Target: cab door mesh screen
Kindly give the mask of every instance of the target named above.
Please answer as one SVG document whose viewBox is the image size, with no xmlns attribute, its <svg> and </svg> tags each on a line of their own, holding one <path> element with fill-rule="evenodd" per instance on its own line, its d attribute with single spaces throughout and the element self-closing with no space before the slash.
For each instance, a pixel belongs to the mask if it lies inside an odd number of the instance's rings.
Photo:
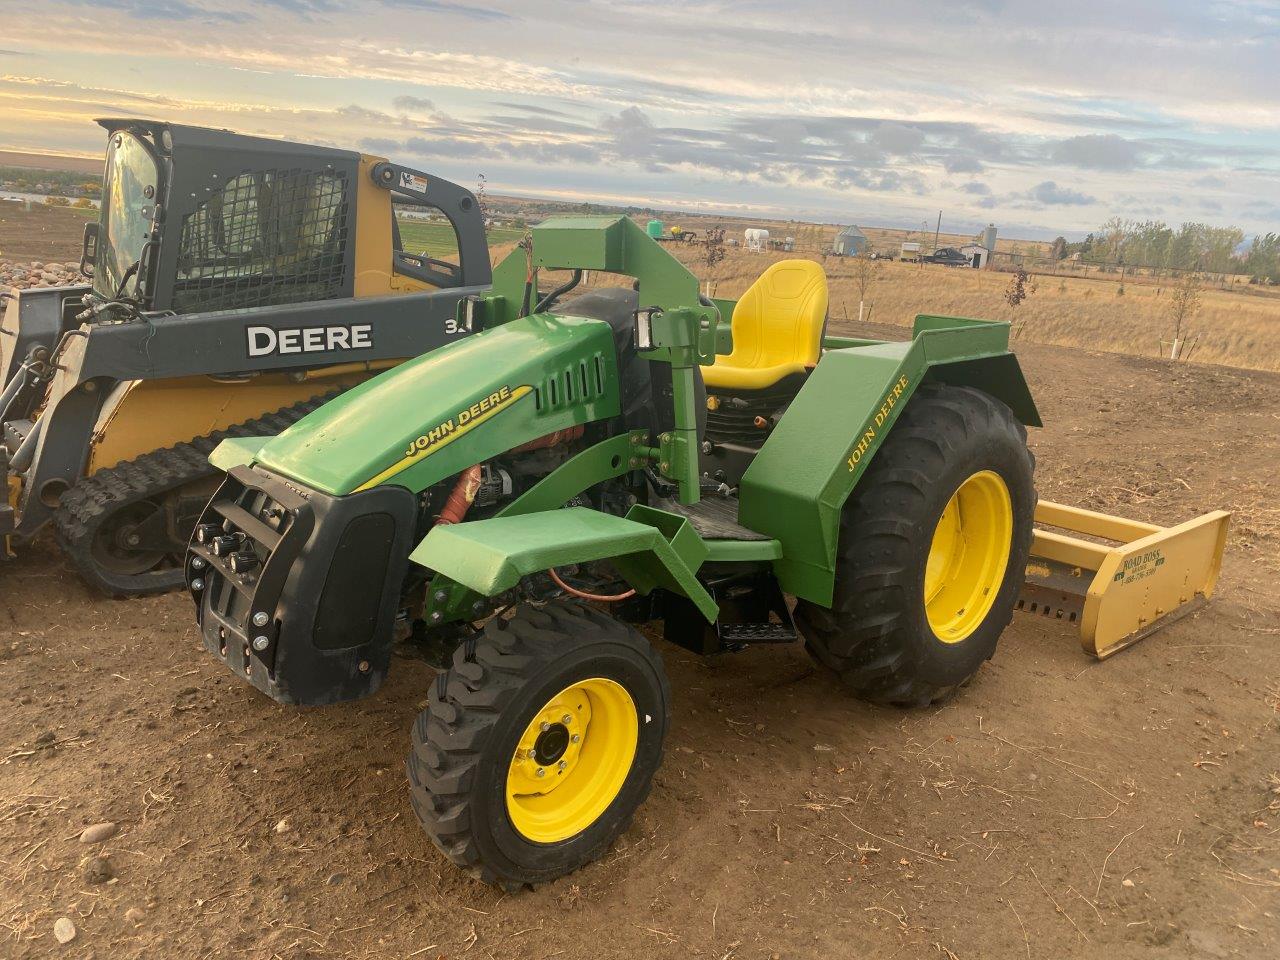
<svg viewBox="0 0 1280 960">
<path fill-rule="evenodd" d="M 350 295 L 347 252 L 350 241 L 349 186 L 344 172 L 291 169 L 242 173 L 224 184 L 183 221 L 173 307 L 178 312 L 209 311 L 331 299 Z"/>
</svg>

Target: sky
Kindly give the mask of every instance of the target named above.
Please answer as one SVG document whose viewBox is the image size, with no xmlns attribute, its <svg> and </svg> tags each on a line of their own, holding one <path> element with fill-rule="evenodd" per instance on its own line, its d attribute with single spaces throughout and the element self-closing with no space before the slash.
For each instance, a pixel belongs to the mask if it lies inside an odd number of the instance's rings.
<svg viewBox="0 0 1280 960">
<path fill-rule="evenodd" d="M 1280 0 L 1043 3 L 994 0 L 663 2 L 627 0 L 252 0 L 40 0 L 0 1 L 0 148 L 97 155 L 105 143 L 94 116 L 139 116 L 363 150 L 473 186 L 483 173 L 490 192 L 916 228 L 943 213 L 943 227 L 959 231 L 994 221 L 1008 237 L 1077 237 L 1113 216 L 1238 225 L 1249 234 L 1280 229 Z"/>
</svg>

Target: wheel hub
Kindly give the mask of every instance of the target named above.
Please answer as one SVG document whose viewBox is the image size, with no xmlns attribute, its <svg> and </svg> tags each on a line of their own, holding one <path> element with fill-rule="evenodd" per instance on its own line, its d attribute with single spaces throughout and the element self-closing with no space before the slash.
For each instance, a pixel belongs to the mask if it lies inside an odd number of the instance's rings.
<svg viewBox="0 0 1280 960">
<path fill-rule="evenodd" d="M 529 721 L 513 752 L 506 785 L 507 812 L 515 829 L 528 840 L 541 843 L 557 843 L 581 832 L 597 820 L 621 790 L 631 767 L 638 741 L 639 723 L 633 700 L 627 690 L 611 679 L 593 678 L 573 684 L 551 698 Z"/>
<path fill-rule="evenodd" d="M 570 733 L 568 727 L 562 723 L 555 723 L 550 725 L 548 729 L 540 732 L 534 746 L 534 758 L 539 765 L 546 766 L 556 763 L 566 752 L 570 744 Z"/>
<path fill-rule="evenodd" d="M 995 472 L 987 470 L 973 474 L 960 485 L 944 508 L 931 540 L 924 577 L 924 596 L 928 621 L 936 637 L 944 643 L 957 643 L 967 638 L 981 625 L 993 605 L 1006 571 L 1012 545 L 1013 518 L 1010 494 L 1004 480 Z"/>
</svg>

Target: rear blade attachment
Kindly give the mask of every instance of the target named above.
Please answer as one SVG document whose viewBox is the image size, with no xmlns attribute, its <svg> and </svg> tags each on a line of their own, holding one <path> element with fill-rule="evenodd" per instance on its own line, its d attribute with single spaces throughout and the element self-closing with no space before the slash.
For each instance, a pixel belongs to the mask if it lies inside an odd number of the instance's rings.
<svg viewBox="0 0 1280 960">
<path fill-rule="evenodd" d="M 1085 652 L 1101 660 L 1203 605 L 1213 593 L 1220 570 L 1230 517 L 1228 511 L 1214 511 L 1169 528 L 1042 500 L 1036 506 L 1031 556 L 1017 607 L 1026 612 L 1079 624 L 1081 643 Z"/>
</svg>

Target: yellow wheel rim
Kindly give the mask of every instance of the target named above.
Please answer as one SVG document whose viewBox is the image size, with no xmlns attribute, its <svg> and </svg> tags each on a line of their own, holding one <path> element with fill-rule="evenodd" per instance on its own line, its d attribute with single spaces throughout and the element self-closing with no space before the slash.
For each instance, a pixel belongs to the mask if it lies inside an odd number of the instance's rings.
<svg viewBox="0 0 1280 960">
<path fill-rule="evenodd" d="M 536 843 L 555 843 L 578 835 L 596 821 L 619 793 L 631 768 L 637 748 L 639 725 L 636 708 L 630 695 L 622 685 L 603 677 L 578 682 L 561 691 L 541 708 L 526 727 L 514 752 L 506 782 L 506 807 L 513 826 L 525 838 Z"/>
<path fill-rule="evenodd" d="M 1013 521 L 1010 495 L 1003 478 L 991 471 L 982 471 L 972 475 L 961 484 L 945 507 L 933 534 L 924 577 L 924 597 L 929 625 L 938 639 L 945 643 L 957 643 L 971 635 L 984 620 L 996 598 L 1008 564 L 1011 547 Z"/>
</svg>

